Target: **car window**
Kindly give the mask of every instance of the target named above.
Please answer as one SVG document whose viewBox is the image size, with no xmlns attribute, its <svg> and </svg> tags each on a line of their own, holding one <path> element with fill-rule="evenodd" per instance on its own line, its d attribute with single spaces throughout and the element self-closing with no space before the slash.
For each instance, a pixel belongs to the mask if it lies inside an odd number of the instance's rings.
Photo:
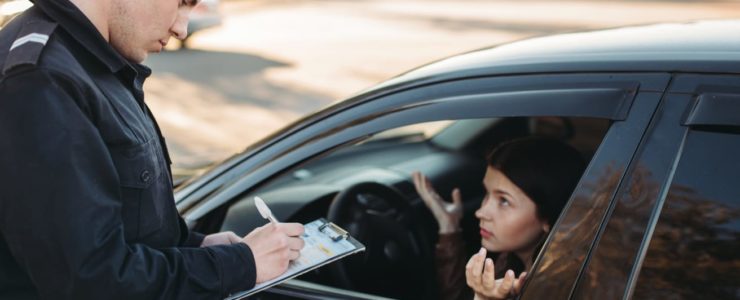
<svg viewBox="0 0 740 300">
<path fill-rule="evenodd" d="M 682 153 L 645 257 L 634 292 L 634 299 L 736 299 L 740 294 L 740 212 L 740 151 L 740 133 L 692 130 L 687 135 Z"/>
<path fill-rule="evenodd" d="M 421 135 L 424 139 L 429 138 L 435 135 L 449 126 L 454 121 L 446 120 L 444 121 L 428 122 L 404 126 L 382 132 L 373 136 L 370 140 L 378 140 L 396 138 L 412 135 Z"/>
<path fill-rule="evenodd" d="M 557 287 L 563 287 L 557 295 L 565 294 L 577 280 L 579 271 L 617 186 L 598 185 L 604 174 L 620 179 L 626 171 L 612 166 L 629 164 L 663 92 L 655 92 L 667 83 L 665 74 L 635 75 L 581 74 L 480 78 L 452 81 L 390 93 L 379 98 L 358 99 L 306 118 L 245 151 L 232 161 L 242 160 L 223 172 L 218 180 L 197 182 L 203 188 L 181 190 L 178 207 L 185 210 L 185 217 L 201 232 L 231 231 L 244 234 L 265 223 L 254 208 L 253 195 L 263 197 L 279 220 L 304 223 L 323 217 L 335 222 L 368 246 L 368 251 L 304 275 L 301 279 L 312 283 L 395 298 L 436 299 L 432 253 L 437 233 L 435 220 L 414 189 L 410 174 L 418 169 L 428 176 L 440 194 L 448 196 L 455 186 L 463 193 L 463 238 L 469 248 L 480 244 L 480 233 L 474 213 L 480 206 L 484 190 L 481 180 L 486 170 L 484 155 L 500 143 L 516 138 L 537 135 L 561 139 L 575 147 L 591 162 L 570 202 L 587 209 L 588 215 L 566 208 L 552 232 L 535 262 L 526 290 L 536 298 L 544 290 L 550 296 Z M 434 122 L 449 120 L 453 122 L 434 135 L 404 134 L 389 138 L 377 138 L 392 130 L 411 125 L 427 127 Z M 379 194 L 395 190 L 392 196 L 372 197 L 357 189 L 370 186 Z M 564 259 L 573 262 L 556 270 L 548 267 Z M 368 259 L 348 268 L 355 258 Z M 333 205 L 352 202 L 365 207 Z"/>
<path fill-rule="evenodd" d="M 246 195 L 228 209 L 221 230 L 244 234 L 265 222 L 256 213 L 251 199 L 258 195 L 269 203 L 278 218 L 287 221 L 306 223 L 327 216 L 327 212 L 340 193 L 360 183 L 376 183 L 394 189 L 409 205 L 408 210 L 400 214 L 397 219 L 413 224 L 413 237 L 406 237 L 396 240 L 380 227 L 365 233 L 358 229 L 363 227 L 364 217 L 358 217 L 347 224 L 339 223 L 369 248 L 367 252 L 342 260 L 354 269 L 365 266 L 361 274 L 345 275 L 353 281 L 352 290 L 391 298 L 408 299 L 435 297 L 434 263 L 423 259 L 433 253 L 437 229 L 431 214 L 421 201 L 411 182 L 411 173 L 418 170 L 424 172 L 434 184 L 436 189 L 447 199 L 453 188 L 459 188 L 463 193 L 464 218 L 462 222 L 465 255 L 476 252 L 482 246 L 478 222 L 473 213 L 479 208 L 485 192 L 481 183 L 486 168 L 485 153 L 498 143 L 518 137 L 537 136 L 559 139 L 573 146 L 588 161 L 599 146 L 611 124 L 610 120 L 594 118 L 537 116 L 533 117 L 511 117 L 451 120 L 418 123 L 389 129 L 328 152 L 287 171 Z M 313 283 L 347 289 L 348 284 L 339 284 L 335 268 L 329 267 L 304 274 L 299 279 Z M 453 135 L 461 142 L 459 148 L 451 148 L 430 139 L 435 136 L 424 133 L 444 131 L 451 126 L 457 126 L 466 130 L 454 130 Z M 389 212 L 384 209 L 389 199 L 378 199 L 371 193 L 359 195 L 373 203 L 373 218 L 384 216 Z M 418 257 L 402 246 L 406 240 L 412 243 L 424 256 Z M 282 215 L 281 208 L 290 206 L 297 207 L 289 214 Z M 399 253 L 389 254 L 394 244 Z M 406 258 L 402 264 L 395 256 Z M 366 259 L 371 259 L 372 265 L 367 267 Z M 361 214 L 356 210 L 349 215 Z M 426 275 L 412 276 L 419 272 Z"/>
</svg>

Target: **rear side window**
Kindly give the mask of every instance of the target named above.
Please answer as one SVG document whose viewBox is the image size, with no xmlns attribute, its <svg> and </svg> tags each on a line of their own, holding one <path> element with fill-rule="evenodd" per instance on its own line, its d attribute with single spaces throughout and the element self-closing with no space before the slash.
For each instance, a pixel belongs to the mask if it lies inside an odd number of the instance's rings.
<svg viewBox="0 0 740 300">
<path fill-rule="evenodd" d="M 634 293 L 634 299 L 740 299 L 740 222 L 740 133 L 729 131 L 712 131 L 690 130 L 685 140 L 684 148 L 641 269 Z"/>
</svg>

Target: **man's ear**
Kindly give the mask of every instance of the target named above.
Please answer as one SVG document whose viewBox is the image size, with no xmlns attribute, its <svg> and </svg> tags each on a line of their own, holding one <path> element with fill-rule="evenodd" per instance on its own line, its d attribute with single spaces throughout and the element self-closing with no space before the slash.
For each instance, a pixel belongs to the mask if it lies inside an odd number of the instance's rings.
<svg viewBox="0 0 740 300">
<path fill-rule="evenodd" d="M 545 233 L 549 233 L 551 229 L 551 228 L 549 224 L 550 223 L 545 220 L 545 221 L 543 222 L 542 229 Z"/>
</svg>

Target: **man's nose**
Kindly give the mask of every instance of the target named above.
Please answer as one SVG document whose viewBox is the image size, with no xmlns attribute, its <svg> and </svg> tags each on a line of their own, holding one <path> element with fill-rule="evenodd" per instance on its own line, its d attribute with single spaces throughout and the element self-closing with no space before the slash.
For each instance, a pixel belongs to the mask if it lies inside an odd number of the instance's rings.
<svg viewBox="0 0 740 300">
<path fill-rule="evenodd" d="M 177 18 L 170 29 L 170 34 L 176 38 L 180 40 L 184 40 L 187 36 L 188 33 L 187 30 L 189 19 L 189 14 L 192 8 L 187 7 L 183 7 L 178 10 Z"/>
</svg>

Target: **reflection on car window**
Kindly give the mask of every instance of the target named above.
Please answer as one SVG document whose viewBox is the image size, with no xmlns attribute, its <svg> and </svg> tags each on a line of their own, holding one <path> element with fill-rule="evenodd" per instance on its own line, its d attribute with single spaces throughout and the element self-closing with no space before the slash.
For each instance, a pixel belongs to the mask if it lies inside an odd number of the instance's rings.
<svg viewBox="0 0 740 300">
<path fill-rule="evenodd" d="M 690 131 L 681 158 L 642 266 L 634 295 L 634 299 L 736 299 L 740 294 L 740 213 L 740 155 L 740 135 L 705 131 Z"/>
<path fill-rule="evenodd" d="M 411 135 L 421 134 L 425 139 L 433 136 L 454 122 L 454 121 L 447 120 L 443 121 L 428 122 L 410 125 L 396 128 L 379 133 L 374 136 L 371 140 L 393 138 Z"/>
</svg>

